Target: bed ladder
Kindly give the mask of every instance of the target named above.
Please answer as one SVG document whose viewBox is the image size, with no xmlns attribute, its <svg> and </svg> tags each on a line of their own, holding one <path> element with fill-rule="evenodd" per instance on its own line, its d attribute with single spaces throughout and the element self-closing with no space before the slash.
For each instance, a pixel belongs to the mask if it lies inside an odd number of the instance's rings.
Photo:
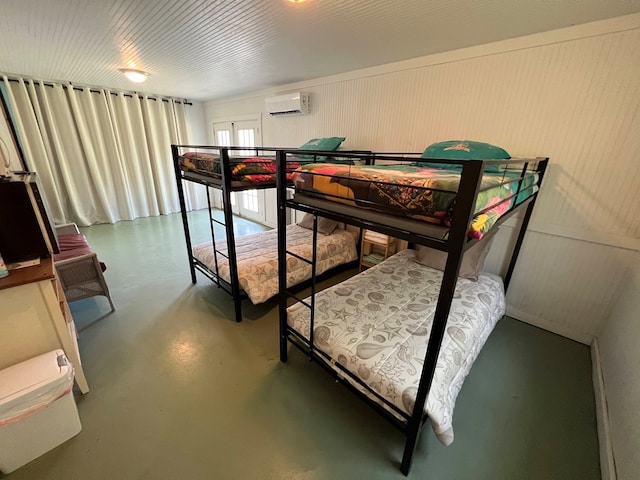
<svg viewBox="0 0 640 480">
<path fill-rule="evenodd" d="M 192 283 L 196 284 L 196 266 L 219 287 L 230 293 L 234 301 L 235 321 L 242 322 L 241 302 L 242 298 L 239 283 L 235 242 L 235 233 L 233 225 L 233 214 L 231 206 L 231 183 L 232 175 L 229 160 L 229 150 L 225 148 L 220 148 L 221 158 L 222 184 L 222 209 L 224 216 L 224 223 L 214 218 L 211 205 L 210 190 L 212 186 L 204 182 L 196 182 L 205 186 L 212 244 L 214 253 L 215 273 L 193 257 L 192 246 L 181 175 L 177 160 L 179 156 L 178 145 L 172 145 L 172 153 L 182 219 L 185 236 Z M 227 243 L 227 255 L 217 249 L 214 229 L 215 223 L 225 228 Z M 218 253 L 226 258 L 229 264 L 230 280 L 229 284 L 220 278 L 218 274 Z"/>
<path fill-rule="evenodd" d="M 242 317 L 241 304 L 242 300 L 239 281 L 235 240 L 235 236 L 231 198 L 232 187 L 231 184 L 232 175 L 228 149 L 224 148 L 220 150 L 221 156 L 220 156 L 222 176 L 222 200 L 224 219 L 224 223 L 217 221 L 210 214 L 212 236 L 216 269 L 216 275 L 218 266 L 217 259 L 217 253 L 219 253 L 227 258 L 229 268 L 231 292 L 234 304 L 235 318 L 235 322 L 242 322 Z M 213 222 L 220 224 L 225 229 L 227 244 L 227 256 L 216 250 L 213 230 Z M 211 204 L 208 200 L 209 211 L 211 212 Z M 220 279 L 218 275 L 218 285 L 220 285 Z"/>
<path fill-rule="evenodd" d="M 286 152 L 281 150 L 276 152 L 277 173 L 276 178 L 277 206 L 278 267 L 279 295 L 279 321 L 280 343 L 280 360 L 286 363 L 288 356 L 287 347 L 288 347 L 286 310 L 288 298 L 293 298 L 310 309 L 310 339 L 309 357 L 313 355 L 313 329 L 315 309 L 316 278 L 317 244 L 317 236 L 318 218 L 314 213 L 312 245 L 312 259 L 307 259 L 288 250 L 286 240 L 287 212 L 287 205 Z M 311 265 L 311 290 L 310 294 L 311 302 L 309 303 L 296 296 L 287 286 L 287 255 L 291 255 L 303 262 Z"/>
<path fill-rule="evenodd" d="M 293 298 L 298 302 L 310 309 L 309 355 L 310 359 L 313 355 L 314 335 L 316 280 L 317 250 L 317 237 L 318 217 L 314 212 L 313 232 L 312 239 L 312 258 L 308 259 L 286 249 L 286 226 L 281 228 L 278 224 L 278 229 L 279 247 L 280 245 L 280 237 L 283 237 L 284 249 L 284 254 L 282 257 L 279 252 L 279 272 L 282 272 L 282 276 L 279 275 L 279 282 L 284 278 L 284 288 L 282 282 L 280 285 L 280 291 L 285 293 L 287 297 Z M 286 287 L 287 270 L 286 261 L 286 255 L 290 255 L 311 266 L 311 291 L 309 296 L 310 302 L 303 300 Z M 287 338 L 281 336 L 280 342 L 280 358 L 283 362 L 287 360 Z M 280 261 L 284 257 L 284 261 Z M 280 298 L 284 297 L 281 294 Z"/>
</svg>

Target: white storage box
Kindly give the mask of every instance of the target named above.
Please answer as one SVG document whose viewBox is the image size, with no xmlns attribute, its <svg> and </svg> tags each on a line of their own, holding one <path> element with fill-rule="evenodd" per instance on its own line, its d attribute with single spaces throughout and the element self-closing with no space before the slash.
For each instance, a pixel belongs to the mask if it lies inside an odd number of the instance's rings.
<svg viewBox="0 0 640 480">
<path fill-rule="evenodd" d="M 9 473 L 49 451 L 80 432 L 81 425 L 72 391 L 73 383 L 73 369 L 62 350 L 55 350 L 23 362 L 0 371 L 0 472 Z"/>
</svg>

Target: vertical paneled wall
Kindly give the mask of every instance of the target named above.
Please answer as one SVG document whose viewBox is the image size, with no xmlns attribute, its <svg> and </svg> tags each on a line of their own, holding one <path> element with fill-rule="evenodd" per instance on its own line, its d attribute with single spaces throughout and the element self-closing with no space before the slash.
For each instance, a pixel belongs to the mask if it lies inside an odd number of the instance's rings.
<svg viewBox="0 0 640 480">
<path fill-rule="evenodd" d="M 602 388 L 605 397 L 604 420 L 608 427 L 604 429 L 599 426 L 599 432 L 607 431 L 618 479 L 637 478 L 640 467 L 640 411 L 637 407 L 640 403 L 640 352 L 638 348 L 638 338 L 640 338 L 640 254 L 636 254 L 635 259 L 629 259 L 624 284 L 617 297 L 615 305 L 597 337 L 597 342 L 603 382 Z M 616 478 L 611 471 L 609 477 L 602 478 Z"/>
<path fill-rule="evenodd" d="M 279 93 L 298 89 L 312 92 L 312 115 L 285 117 L 263 116 L 263 141 L 265 145 L 296 146 L 315 136 L 347 136 L 342 148 L 384 151 L 421 151 L 432 142 L 450 139 L 473 139 L 501 145 L 514 156 L 550 156 L 550 168 L 508 296 L 509 311 L 516 317 L 589 344 L 610 309 L 610 299 L 621 281 L 620 269 L 640 243 L 640 161 L 640 42 L 640 16 L 636 15 L 607 23 L 600 22 L 591 30 L 583 25 L 575 35 L 554 32 L 472 49 L 465 56 L 460 51 L 393 65 L 279 88 Z M 264 111 L 264 98 L 276 90 L 206 104 L 207 121 Z M 494 258 L 490 263 L 490 269 L 502 262 Z"/>
</svg>

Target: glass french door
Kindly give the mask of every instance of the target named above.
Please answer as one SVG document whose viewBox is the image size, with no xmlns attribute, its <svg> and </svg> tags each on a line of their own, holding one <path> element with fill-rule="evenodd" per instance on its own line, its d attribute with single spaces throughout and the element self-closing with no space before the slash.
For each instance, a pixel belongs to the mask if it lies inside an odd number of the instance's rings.
<svg viewBox="0 0 640 480">
<path fill-rule="evenodd" d="M 222 122 L 212 124 L 217 145 L 222 146 L 238 146 L 255 147 L 261 145 L 260 128 L 260 124 L 259 120 L 242 120 L 244 121 Z M 258 222 L 264 223 L 266 218 L 265 207 L 265 195 L 264 190 L 246 190 L 241 192 L 235 192 L 231 194 L 232 211 L 236 214 Z M 252 149 L 231 151 L 229 155 L 238 156 L 252 156 L 256 154 Z"/>
</svg>

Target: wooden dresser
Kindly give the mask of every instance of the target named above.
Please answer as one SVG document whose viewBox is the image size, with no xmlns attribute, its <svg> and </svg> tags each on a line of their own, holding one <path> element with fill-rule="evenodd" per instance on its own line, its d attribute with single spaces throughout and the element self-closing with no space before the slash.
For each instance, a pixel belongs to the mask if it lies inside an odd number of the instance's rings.
<svg viewBox="0 0 640 480">
<path fill-rule="evenodd" d="M 55 269 L 51 258 L 41 260 L 40 265 L 11 270 L 8 277 L 0 279 L 0 369 L 13 365 L 43 353 L 59 348 L 63 349 L 66 355 L 74 367 L 76 383 L 83 394 L 88 392 L 89 388 L 83 371 L 77 341 L 77 332 L 63 292 L 55 273 Z"/>
</svg>

